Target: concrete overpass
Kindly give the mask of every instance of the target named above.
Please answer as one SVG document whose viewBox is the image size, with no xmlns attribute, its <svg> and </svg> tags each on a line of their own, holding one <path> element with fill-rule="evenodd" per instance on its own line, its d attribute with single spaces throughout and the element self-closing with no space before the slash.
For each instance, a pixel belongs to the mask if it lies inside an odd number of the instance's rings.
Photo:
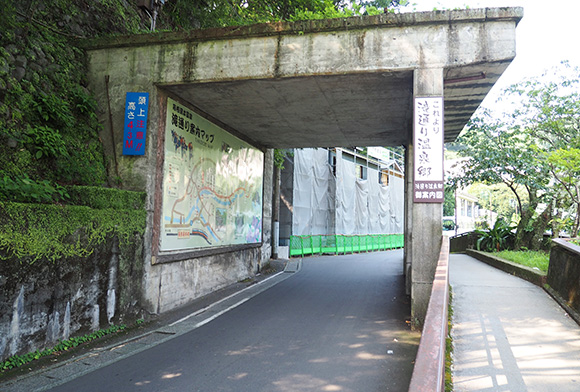
<svg viewBox="0 0 580 392">
<path fill-rule="evenodd" d="M 413 173 L 413 103 L 415 97 L 444 97 L 445 142 L 454 140 L 488 92 L 515 56 L 515 28 L 523 14 L 522 8 L 489 8 L 483 9 L 396 14 L 261 25 L 90 40 L 86 45 L 90 67 L 90 88 L 96 95 L 104 128 L 101 136 L 108 156 L 116 158 L 119 175 L 127 188 L 147 191 L 149 215 L 145 259 L 144 296 L 151 311 L 163 311 L 182 304 L 215 288 L 216 273 L 235 281 L 249 263 L 253 268 L 270 257 L 272 157 L 272 148 L 311 147 L 406 146 L 406 173 Z M 168 96 L 186 105 L 232 134 L 264 151 L 263 242 L 257 246 L 237 246 L 214 249 L 193 249 L 183 252 L 164 252 L 159 249 L 164 155 L 163 140 Z M 422 320 L 426 309 L 441 240 L 441 205 L 436 203 L 413 203 L 412 175 L 407 175 L 405 230 L 405 268 L 414 317 Z M 150 95 L 146 153 L 143 157 L 121 156 L 125 91 L 147 91 Z"/>
</svg>

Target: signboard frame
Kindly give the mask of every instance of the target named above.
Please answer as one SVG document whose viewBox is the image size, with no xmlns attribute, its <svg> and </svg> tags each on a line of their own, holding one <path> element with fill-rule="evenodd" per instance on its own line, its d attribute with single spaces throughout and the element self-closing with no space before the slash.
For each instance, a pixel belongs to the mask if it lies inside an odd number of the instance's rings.
<svg viewBox="0 0 580 392">
<path fill-rule="evenodd" d="M 218 249 L 261 246 L 262 242 L 264 156 L 263 151 L 237 137 L 180 102 L 168 97 L 165 115 L 163 172 L 159 226 L 159 256 L 165 256 L 177 252 L 206 252 Z"/>
</svg>

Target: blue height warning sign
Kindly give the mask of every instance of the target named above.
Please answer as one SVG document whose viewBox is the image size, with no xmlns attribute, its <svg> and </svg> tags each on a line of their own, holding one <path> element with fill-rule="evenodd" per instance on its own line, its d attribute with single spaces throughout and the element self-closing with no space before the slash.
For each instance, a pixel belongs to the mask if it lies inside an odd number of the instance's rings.
<svg viewBox="0 0 580 392">
<path fill-rule="evenodd" d="M 123 146 L 123 155 L 145 155 L 146 130 L 147 126 L 148 104 L 149 93 L 143 92 L 127 92 L 126 97 Z"/>
</svg>

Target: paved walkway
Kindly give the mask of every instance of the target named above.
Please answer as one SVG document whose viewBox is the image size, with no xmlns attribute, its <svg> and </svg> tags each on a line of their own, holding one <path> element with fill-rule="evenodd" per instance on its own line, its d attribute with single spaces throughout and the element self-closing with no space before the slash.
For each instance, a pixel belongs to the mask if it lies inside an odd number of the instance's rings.
<svg viewBox="0 0 580 392">
<path fill-rule="evenodd" d="M 455 391 L 468 391 L 489 392 L 493 391 L 530 392 L 580 392 L 580 328 L 544 290 L 528 282 L 505 273 L 466 255 L 454 254 L 450 256 L 450 282 L 453 292 L 453 315 L 454 367 L 453 378 Z"/>
</svg>

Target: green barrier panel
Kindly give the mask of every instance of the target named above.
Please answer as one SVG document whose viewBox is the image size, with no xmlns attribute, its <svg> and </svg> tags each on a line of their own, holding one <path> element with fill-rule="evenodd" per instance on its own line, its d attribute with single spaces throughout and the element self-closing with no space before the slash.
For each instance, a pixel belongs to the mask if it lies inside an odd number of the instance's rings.
<svg viewBox="0 0 580 392">
<path fill-rule="evenodd" d="M 404 247 L 404 234 L 388 234 L 386 235 L 324 235 L 302 236 L 291 236 L 289 253 L 291 257 L 298 256 L 302 257 L 308 255 L 316 254 L 320 255 L 325 254 L 342 254 L 386 250 Z"/>
<path fill-rule="evenodd" d="M 337 250 L 338 248 L 337 254 L 344 253 L 342 254 L 346 254 L 346 244 L 345 237 L 341 235 L 337 236 L 338 245 Z"/>
</svg>

